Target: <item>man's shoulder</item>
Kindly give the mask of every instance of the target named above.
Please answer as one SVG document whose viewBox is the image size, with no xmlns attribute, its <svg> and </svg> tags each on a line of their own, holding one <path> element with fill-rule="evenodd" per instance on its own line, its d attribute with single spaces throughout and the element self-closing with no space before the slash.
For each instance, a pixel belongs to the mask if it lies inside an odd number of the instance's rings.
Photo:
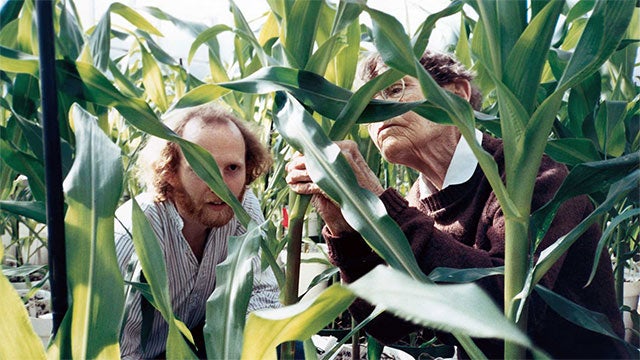
<svg viewBox="0 0 640 360">
<path fill-rule="evenodd" d="M 264 220 L 264 216 L 258 199 L 252 189 L 248 187 L 243 198 L 242 202 L 242 206 L 247 212 L 254 221 L 260 223 Z"/>
</svg>

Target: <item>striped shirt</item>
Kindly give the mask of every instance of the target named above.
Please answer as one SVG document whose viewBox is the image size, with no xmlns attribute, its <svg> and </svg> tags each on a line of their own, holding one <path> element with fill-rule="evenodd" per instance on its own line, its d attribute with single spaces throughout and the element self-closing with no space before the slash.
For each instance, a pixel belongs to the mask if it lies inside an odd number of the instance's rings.
<svg viewBox="0 0 640 360">
<path fill-rule="evenodd" d="M 183 221 L 172 201 L 154 202 L 152 194 L 142 194 L 136 198 L 154 230 L 164 252 L 171 299 L 174 314 L 191 329 L 202 322 L 205 316 L 206 302 L 215 287 L 215 276 L 216 266 L 227 258 L 227 241 L 230 236 L 238 236 L 246 232 L 235 216 L 228 224 L 210 230 L 201 262 L 197 260 L 182 233 Z M 154 311 L 152 329 L 144 350 L 141 347 L 141 336 L 142 314 L 140 307 L 140 293 L 132 290 L 127 300 L 128 312 L 120 343 L 122 359 L 152 358 L 165 350 L 168 331 L 168 325 L 157 310 Z M 257 255 L 252 262 L 254 273 L 253 291 L 248 306 L 248 312 L 260 309 L 279 306 L 279 290 L 271 268 L 264 271 L 260 271 L 260 260 Z M 123 274 L 133 267 L 130 261 L 134 258 L 134 245 L 129 233 L 131 229 L 131 200 L 117 209 L 115 225 L 115 240 L 119 266 Z M 265 221 L 257 199 L 249 188 L 242 202 L 243 207 L 254 221 L 259 224 Z M 140 266 L 136 264 L 132 281 L 140 281 Z"/>
</svg>

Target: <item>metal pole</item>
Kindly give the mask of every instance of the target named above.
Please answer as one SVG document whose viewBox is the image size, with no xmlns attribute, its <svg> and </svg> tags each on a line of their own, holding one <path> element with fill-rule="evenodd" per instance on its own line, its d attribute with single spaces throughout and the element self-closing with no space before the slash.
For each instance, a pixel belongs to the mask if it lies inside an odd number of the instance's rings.
<svg viewBox="0 0 640 360">
<path fill-rule="evenodd" d="M 65 238 L 64 233 L 64 200 L 62 186 L 61 153 L 60 146 L 60 131 L 59 127 L 55 72 L 55 56 L 53 24 L 53 6 L 54 0 L 37 0 L 36 5 L 39 43 L 40 73 L 40 79 L 42 111 L 46 191 L 46 208 L 48 235 L 49 269 L 49 279 L 51 287 L 53 324 L 53 334 L 56 333 L 68 308 L 66 272 Z"/>
</svg>

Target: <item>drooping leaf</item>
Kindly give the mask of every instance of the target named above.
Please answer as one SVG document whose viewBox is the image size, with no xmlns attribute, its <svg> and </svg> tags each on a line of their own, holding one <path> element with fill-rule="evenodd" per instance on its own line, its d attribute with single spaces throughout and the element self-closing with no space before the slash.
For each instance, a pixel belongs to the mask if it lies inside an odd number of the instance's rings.
<svg viewBox="0 0 640 360">
<path fill-rule="evenodd" d="M 590 140 L 582 138 L 562 138 L 560 139 L 553 139 L 548 141 L 545 151 L 552 159 L 558 162 L 573 166 L 583 163 L 598 161 L 601 157 L 594 145 Z"/>
<path fill-rule="evenodd" d="M 504 274 L 504 266 L 491 268 L 474 268 L 466 269 L 444 268 L 440 267 L 436 268 L 429 274 L 429 278 L 435 282 L 462 283 L 472 282 L 487 276 L 502 275 Z"/>
<path fill-rule="evenodd" d="M 531 346 L 529 339 L 512 322 L 507 319 L 489 296 L 475 284 L 462 284 L 440 285 L 421 283 L 400 272 L 385 266 L 380 265 L 361 278 L 347 286 L 354 294 L 372 304 L 379 306 L 400 317 L 420 325 L 449 332 L 463 333 L 472 337 L 499 338 L 514 342 L 526 346 Z"/>
<path fill-rule="evenodd" d="M 276 346 L 287 341 L 308 339 L 328 324 L 345 310 L 353 301 L 355 297 L 350 291 L 336 284 L 323 291 L 316 299 L 304 300 L 297 304 L 277 309 L 267 309 L 254 312 L 249 315 L 244 334 L 245 340 L 242 353 L 242 359 L 276 359 Z"/>
<path fill-rule="evenodd" d="M 404 234 L 395 222 L 386 213 L 384 206 L 374 194 L 359 187 L 350 166 L 341 154 L 339 149 L 322 131 L 318 124 L 304 108 L 291 96 L 285 97 L 284 93 L 277 93 L 274 111 L 274 122 L 280 133 L 290 145 L 305 154 L 307 161 L 307 168 L 312 179 L 331 198 L 340 204 L 341 210 L 347 222 L 358 231 L 373 249 L 391 266 L 405 271 L 417 279 L 423 280 L 426 278 L 418 266 Z"/>
<path fill-rule="evenodd" d="M 640 181 L 640 169 L 634 171 L 611 186 L 606 200 L 600 204 L 597 208 L 567 234 L 558 239 L 558 240 L 541 252 L 540 256 L 531 273 L 528 277 L 527 283 L 522 292 L 528 293 L 531 290 L 533 285 L 537 284 L 540 280 L 553 265 L 589 227 L 597 221 L 599 216 L 608 211 L 631 191 L 638 188 Z M 597 264 L 597 258 L 595 258 L 593 272 Z"/>
<path fill-rule="evenodd" d="M 536 238 L 538 241 L 544 237 L 558 209 L 562 203 L 571 198 L 579 195 L 592 193 L 604 189 L 635 171 L 640 167 L 640 152 L 636 152 L 619 158 L 580 164 L 574 167 L 565 179 L 553 198 L 549 202 L 532 214 L 531 219 L 531 223 L 532 229 L 537 229 Z"/>
<path fill-rule="evenodd" d="M 0 200 L 0 210 L 6 211 L 15 214 L 23 216 L 32 219 L 41 223 L 46 223 L 46 211 L 44 202 L 40 201 L 20 201 Z"/>
<path fill-rule="evenodd" d="M 540 285 L 536 285 L 535 290 L 553 310 L 567 320 L 579 326 L 590 330 L 610 337 L 624 343 L 624 339 L 619 338 L 611 326 L 609 320 L 604 314 L 591 311 L 563 297 Z"/>
</svg>

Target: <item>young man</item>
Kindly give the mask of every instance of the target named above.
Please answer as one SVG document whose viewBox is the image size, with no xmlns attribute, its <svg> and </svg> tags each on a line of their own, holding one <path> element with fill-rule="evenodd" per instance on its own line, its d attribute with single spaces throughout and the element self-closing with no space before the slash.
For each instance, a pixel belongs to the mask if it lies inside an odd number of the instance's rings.
<svg viewBox="0 0 640 360">
<path fill-rule="evenodd" d="M 191 329 L 200 330 L 204 320 L 206 301 L 215 288 L 216 265 L 224 261 L 227 255 L 227 243 L 230 236 L 241 235 L 246 231 L 236 218 L 231 207 L 222 201 L 193 171 L 176 144 L 154 137 L 141 153 L 139 161 L 149 191 L 136 198 L 154 230 L 164 252 L 173 312 Z M 205 105 L 178 112 L 168 118 L 167 125 L 183 138 L 201 146 L 214 157 L 224 181 L 234 195 L 242 202 L 242 206 L 257 224 L 265 222 L 257 199 L 248 186 L 271 166 L 270 154 L 243 122 L 224 110 L 212 105 Z M 121 356 L 128 359 L 161 357 L 165 350 L 168 326 L 158 311 L 154 310 L 150 334 L 143 345 L 141 330 L 143 321 L 141 307 L 144 302 L 139 292 L 133 292 L 128 301 L 130 305 L 121 340 Z M 131 205 L 129 201 L 116 212 L 116 249 L 121 270 L 125 274 L 134 269 L 132 281 L 140 281 L 140 268 L 134 255 L 134 246 L 130 236 L 131 226 Z M 261 271 L 258 257 L 253 260 L 254 283 L 248 311 L 279 306 L 279 290 L 272 270 Z"/>
</svg>

